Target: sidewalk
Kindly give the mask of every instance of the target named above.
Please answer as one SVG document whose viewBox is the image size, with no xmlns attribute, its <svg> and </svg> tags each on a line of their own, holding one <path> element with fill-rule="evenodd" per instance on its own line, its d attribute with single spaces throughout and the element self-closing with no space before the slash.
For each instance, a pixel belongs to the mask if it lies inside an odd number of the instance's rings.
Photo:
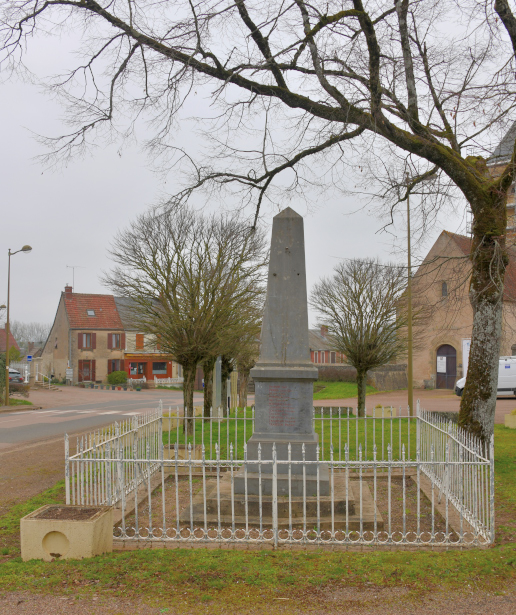
<svg viewBox="0 0 516 615">
<path fill-rule="evenodd" d="M 460 408 L 460 398 L 451 391 L 442 389 L 430 390 L 414 389 L 414 403 L 419 399 L 421 408 L 431 411 L 453 411 L 458 412 Z M 366 408 L 372 408 L 379 404 L 388 407 L 392 405 L 393 407 L 406 409 L 408 402 L 408 394 L 406 389 L 400 391 L 380 392 L 366 396 Z M 495 423 L 504 424 L 504 415 L 509 413 L 516 408 L 516 398 L 512 397 L 506 397 L 504 398 L 498 398 L 495 415 Z M 353 407 L 357 407 L 357 397 L 352 398 L 327 400 L 314 400 L 314 407 L 344 407 L 348 406 Z"/>
</svg>

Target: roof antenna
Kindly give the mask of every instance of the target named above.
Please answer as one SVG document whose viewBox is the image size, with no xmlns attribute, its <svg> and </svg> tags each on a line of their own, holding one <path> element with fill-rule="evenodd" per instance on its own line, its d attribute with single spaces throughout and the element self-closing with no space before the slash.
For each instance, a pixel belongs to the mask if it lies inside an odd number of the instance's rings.
<svg viewBox="0 0 516 615">
<path fill-rule="evenodd" d="M 71 268 L 72 270 L 72 288 L 73 292 L 75 290 L 74 277 L 75 272 L 75 268 L 85 268 L 87 267 L 79 266 L 70 266 L 66 265 L 66 268 Z"/>
</svg>

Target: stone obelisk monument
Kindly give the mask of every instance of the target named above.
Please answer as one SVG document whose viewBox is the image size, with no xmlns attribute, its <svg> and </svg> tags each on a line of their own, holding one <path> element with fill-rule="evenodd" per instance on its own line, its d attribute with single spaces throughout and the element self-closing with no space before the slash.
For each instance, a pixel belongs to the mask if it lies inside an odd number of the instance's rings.
<svg viewBox="0 0 516 615">
<path fill-rule="evenodd" d="M 313 398 L 313 383 L 318 377 L 318 372 L 310 359 L 308 335 L 308 320 L 303 218 L 289 207 L 274 217 L 273 222 L 267 291 L 261 336 L 260 356 L 256 366 L 250 371 L 255 383 L 255 430 L 247 445 L 247 461 L 258 460 L 258 448 L 260 444 L 262 460 L 272 460 L 272 444 L 276 444 L 277 460 L 288 460 L 288 445 L 291 444 L 291 460 L 302 461 L 302 450 L 304 444 L 305 460 L 315 460 L 318 437 L 312 426 Z M 293 464 L 291 468 L 291 494 L 298 496 L 303 494 L 303 466 Z M 247 490 L 249 494 L 259 493 L 258 464 L 247 463 Z M 305 486 L 307 495 L 314 496 L 317 490 L 315 464 L 304 465 L 306 478 Z M 262 464 L 262 494 L 270 494 L 272 489 L 272 464 Z M 278 469 L 278 494 L 288 494 L 288 465 L 279 464 Z M 319 464 L 319 495 L 329 494 L 328 466 Z M 243 493 L 245 488 L 242 470 L 235 479 L 235 493 Z"/>
</svg>

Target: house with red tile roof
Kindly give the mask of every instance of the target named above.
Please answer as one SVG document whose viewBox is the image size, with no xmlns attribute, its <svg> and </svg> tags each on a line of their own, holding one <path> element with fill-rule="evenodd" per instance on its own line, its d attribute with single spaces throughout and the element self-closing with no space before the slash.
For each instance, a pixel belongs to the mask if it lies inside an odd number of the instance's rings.
<svg viewBox="0 0 516 615">
<path fill-rule="evenodd" d="M 311 361 L 315 364 L 341 364 L 345 362 L 342 354 L 334 350 L 328 337 L 328 330 L 327 326 L 323 325 L 317 329 L 309 329 L 309 342 Z"/>
<path fill-rule="evenodd" d="M 109 373 L 124 369 L 124 354 L 126 342 L 126 334 L 113 296 L 109 295 L 74 293 L 72 287 L 67 285 L 61 295 L 53 325 L 41 355 L 41 365 L 44 373 L 52 373 L 56 378 L 64 379 L 67 373 L 73 375 L 70 379 L 73 383 L 82 382 L 105 382 Z"/>
<path fill-rule="evenodd" d="M 0 353 L 6 353 L 6 341 L 7 337 L 5 328 L 0 330 Z M 9 333 L 9 348 L 15 347 L 20 353 L 21 351 L 11 331 Z"/>
<path fill-rule="evenodd" d="M 453 389 L 457 380 L 466 375 L 473 322 L 473 312 L 469 298 L 469 285 L 471 273 L 470 255 L 471 245 L 470 237 L 443 231 L 430 250 L 415 274 L 413 280 L 414 305 L 425 306 L 428 313 L 421 325 L 414 327 L 413 373 L 415 386 L 426 386 L 434 388 Z M 503 300 L 503 314 L 501 356 L 516 355 L 516 249 L 511 246 L 508 250 L 510 259 L 506 270 Z"/>
</svg>

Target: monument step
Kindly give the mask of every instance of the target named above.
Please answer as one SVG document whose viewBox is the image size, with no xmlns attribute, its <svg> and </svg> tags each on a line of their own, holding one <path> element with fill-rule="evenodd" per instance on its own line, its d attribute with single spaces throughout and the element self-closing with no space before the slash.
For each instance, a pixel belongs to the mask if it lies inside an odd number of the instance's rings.
<svg viewBox="0 0 516 615">
<path fill-rule="evenodd" d="M 316 497 L 319 482 L 319 496 L 328 496 L 330 493 L 329 478 L 329 471 L 328 466 L 324 464 L 319 464 L 319 480 L 318 482 L 316 474 L 307 474 L 305 478 L 298 474 L 292 474 L 290 481 L 290 492 L 292 496 L 301 497 L 305 495 L 308 497 Z M 258 495 L 260 490 L 260 478 L 258 473 L 247 471 L 247 491 L 248 495 Z M 282 474 L 278 473 L 277 484 L 277 494 L 283 496 L 289 496 L 289 481 L 288 474 Z M 272 474 L 262 471 L 261 480 L 261 491 L 262 495 L 272 495 Z M 245 493 L 245 477 L 242 469 L 235 475 L 235 493 L 241 494 Z"/>
<path fill-rule="evenodd" d="M 214 485 L 206 490 L 206 513 L 216 515 L 220 505 L 220 514 L 224 516 L 233 514 L 245 517 L 246 499 L 244 495 L 235 493 L 232 502 L 230 481 L 225 478 L 220 485 L 220 498 L 217 498 L 217 486 Z M 335 492 L 340 496 L 334 497 L 333 504 L 330 495 L 319 497 L 319 514 L 323 516 L 330 515 L 333 507 L 334 514 L 345 514 L 347 506 L 348 514 L 355 514 L 355 503 L 352 491 L 348 487 L 348 498 L 345 497 L 345 486 L 343 478 L 335 481 Z M 289 504 L 289 496 L 278 496 L 278 516 L 282 518 L 288 517 L 290 513 L 294 517 L 302 517 L 304 513 L 303 497 L 292 497 Z M 260 506 L 260 495 L 248 495 L 247 500 L 248 516 L 259 516 Z M 272 495 L 262 495 L 261 500 L 262 516 L 272 516 Z M 316 497 L 306 497 L 306 516 L 317 516 L 318 501 Z M 204 500 L 199 498 L 194 501 L 194 515 L 198 516 L 203 514 L 204 508 Z"/>
<path fill-rule="evenodd" d="M 217 527 L 220 514 L 220 523 L 224 526 L 231 526 L 234 521 L 236 528 L 246 527 L 245 502 L 239 495 L 234 497 L 234 512 L 232 512 L 231 491 L 230 481 L 225 477 L 220 486 L 220 511 L 217 515 L 216 487 L 209 490 L 206 500 L 206 522 L 209 527 Z M 345 479 L 341 481 L 334 480 L 334 507 L 333 520 L 335 529 L 360 530 L 360 506 L 355 497 L 361 490 L 358 481 L 348 482 L 348 513 L 346 517 Z M 283 529 L 288 528 L 291 522 L 293 528 L 302 528 L 306 522 L 307 529 L 317 528 L 317 500 L 312 498 L 307 499 L 306 521 L 303 520 L 303 505 L 302 498 L 292 498 L 292 517 L 290 521 L 288 501 L 278 497 L 278 526 Z M 367 484 L 362 483 L 362 521 L 364 530 L 373 530 L 375 525 L 375 508 L 376 510 L 376 526 L 378 530 L 383 530 L 383 520 L 375 505 Z M 180 512 L 180 523 L 201 527 L 205 524 L 203 494 L 194 497 L 192 511 L 189 505 Z M 319 516 L 321 529 L 329 530 L 332 526 L 331 501 L 329 497 L 319 499 L 320 512 Z M 258 496 L 248 496 L 248 526 L 258 527 L 260 523 Z M 262 527 L 272 527 L 272 498 L 264 496 L 262 500 Z"/>
</svg>

